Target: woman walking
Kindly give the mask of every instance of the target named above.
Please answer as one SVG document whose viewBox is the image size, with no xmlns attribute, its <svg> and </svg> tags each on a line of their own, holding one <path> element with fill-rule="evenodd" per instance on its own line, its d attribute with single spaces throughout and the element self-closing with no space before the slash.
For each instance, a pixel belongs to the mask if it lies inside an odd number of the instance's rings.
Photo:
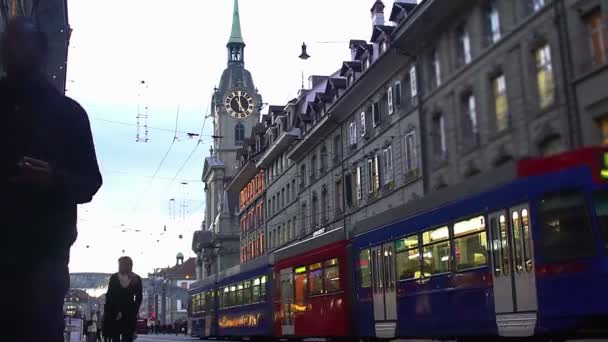
<svg viewBox="0 0 608 342">
<path fill-rule="evenodd" d="M 106 300 L 104 320 L 103 326 L 104 332 L 104 336 L 109 336 L 111 342 L 132 342 L 134 339 L 139 309 L 142 302 L 142 280 L 138 275 L 132 272 L 133 264 L 132 259 L 128 257 L 121 257 L 119 260 L 119 272 L 112 275 L 110 279 Z"/>
</svg>

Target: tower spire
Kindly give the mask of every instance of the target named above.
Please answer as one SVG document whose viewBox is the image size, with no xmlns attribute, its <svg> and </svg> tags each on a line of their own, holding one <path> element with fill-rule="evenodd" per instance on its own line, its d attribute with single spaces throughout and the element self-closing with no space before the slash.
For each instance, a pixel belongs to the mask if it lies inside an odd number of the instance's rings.
<svg viewBox="0 0 608 342">
<path fill-rule="evenodd" d="M 230 44 L 234 43 L 239 44 L 244 44 L 244 40 L 243 39 L 241 30 L 240 17 L 238 0 L 234 0 L 234 8 L 232 26 L 231 34 L 228 43 Z"/>
</svg>

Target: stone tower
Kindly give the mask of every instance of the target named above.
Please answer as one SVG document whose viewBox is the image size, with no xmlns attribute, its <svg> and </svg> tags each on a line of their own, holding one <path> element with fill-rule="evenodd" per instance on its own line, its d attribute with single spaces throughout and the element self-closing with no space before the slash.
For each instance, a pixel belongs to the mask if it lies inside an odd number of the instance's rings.
<svg viewBox="0 0 608 342">
<path fill-rule="evenodd" d="M 206 200 L 205 225 L 202 229 L 212 233 L 205 234 L 206 238 L 202 246 L 203 275 L 212 274 L 237 264 L 239 259 L 239 226 L 236 214 L 238 210 L 238 196 L 229 194 L 224 190 L 238 170 L 237 151 L 245 144 L 245 139 L 251 136 L 252 129 L 260 120 L 260 112 L 262 105 L 262 98 L 255 86 L 250 72 L 245 69 L 245 43 L 242 35 L 238 0 L 235 0 L 231 32 L 227 45 L 227 67 L 223 72 L 219 85 L 215 90 L 212 98 L 214 141 L 210 154 L 205 161 L 202 180 L 205 184 Z"/>
</svg>

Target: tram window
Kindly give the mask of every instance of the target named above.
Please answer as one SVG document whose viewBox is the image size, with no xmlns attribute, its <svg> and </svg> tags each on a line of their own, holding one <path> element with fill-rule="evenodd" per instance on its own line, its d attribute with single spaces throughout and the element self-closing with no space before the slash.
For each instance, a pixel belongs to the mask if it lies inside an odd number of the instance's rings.
<svg viewBox="0 0 608 342">
<path fill-rule="evenodd" d="M 370 257 L 370 249 L 365 249 L 360 254 L 360 265 L 361 287 L 363 288 L 367 288 L 371 287 L 371 280 Z"/>
<path fill-rule="evenodd" d="M 330 293 L 340 291 L 340 273 L 338 259 L 332 259 L 325 262 L 325 293 Z"/>
<path fill-rule="evenodd" d="M 540 202 L 540 238 L 539 240 L 542 254 L 546 262 L 550 263 L 589 257 L 596 255 L 592 230 L 590 220 L 587 214 L 584 194 L 579 191 L 569 191 L 545 196 Z"/>
<path fill-rule="evenodd" d="M 252 295 L 252 301 L 255 303 L 260 302 L 260 280 L 261 279 L 257 278 L 253 280 Z"/>
<path fill-rule="evenodd" d="M 237 293 L 236 285 L 231 285 L 230 288 L 228 304 L 230 307 L 238 305 L 236 298 L 237 300 L 236 291 Z"/>
<path fill-rule="evenodd" d="M 449 236 L 449 228 L 446 226 L 429 231 L 423 233 L 423 261 L 422 272 L 425 277 L 443 273 L 450 272 L 451 258 Z"/>
<path fill-rule="evenodd" d="M 243 304 L 247 305 L 252 303 L 251 286 L 251 281 L 249 280 L 243 283 Z"/>
<path fill-rule="evenodd" d="M 491 238 L 492 262 L 493 270 L 495 275 L 500 275 L 502 271 L 502 255 L 501 257 L 502 250 L 501 246 L 500 233 L 499 222 L 496 217 L 489 217 L 489 228 L 491 232 Z"/>
<path fill-rule="evenodd" d="M 473 268 L 487 266 L 487 239 L 485 219 L 482 215 L 471 219 L 458 222 L 454 224 L 454 243 L 456 270 L 460 271 Z"/>
<path fill-rule="evenodd" d="M 396 247 L 397 253 L 396 257 L 397 265 L 397 273 L 400 280 L 417 279 L 421 276 L 419 239 L 418 235 L 413 235 L 396 241 Z"/>
<path fill-rule="evenodd" d="M 316 263 L 309 266 L 309 278 L 308 282 L 309 288 L 309 294 L 314 295 L 323 294 L 323 269 L 321 263 Z"/>
<path fill-rule="evenodd" d="M 307 285 L 307 275 L 306 271 L 307 271 L 305 266 L 301 267 L 295 269 L 294 285 L 295 291 L 295 304 L 301 306 L 305 306 L 306 302 L 305 297 L 306 299 Z"/>
<path fill-rule="evenodd" d="M 244 285 L 243 283 L 239 283 L 237 286 L 236 299 L 236 305 L 243 305 L 244 303 Z"/>
<path fill-rule="evenodd" d="M 224 308 L 232 306 L 230 299 L 230 289 L 229 287 L 225 287 L 223 291 L 223 295 L 222 306 Z"/>
<path fill-rule="evenodd" d="M 266 288 L 267 276 L 263 276 L 261 277 L 260 278 L 260 302 L 262 302 L 266 301 Z"/>
<path fill-rule="evenodd" d="M 528 272 L 532 271 L 533 267 L 532 244 L 530 223 L 528 209 L 523 209 L 520 213 L 521 224 L 522 230 L 523 239 L 524 257 L 524 262 L 526 271 Z"/>
<path fill-rule="evenodd" d="M 599 191 L 594 194 L 595 214 L 596 214 L 600 232 L 603 242 L 605 249 L 608 250 L 608 191 Z"/>
</svg>

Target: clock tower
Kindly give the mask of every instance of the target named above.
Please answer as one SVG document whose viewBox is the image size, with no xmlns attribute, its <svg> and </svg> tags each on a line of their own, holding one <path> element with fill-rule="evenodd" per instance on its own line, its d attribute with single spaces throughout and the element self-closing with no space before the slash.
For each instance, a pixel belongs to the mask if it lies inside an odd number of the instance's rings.
<svg viewBox="0 0 608 342">
<path fill-rule="evenodd" d="M 250 137 L 253 127 L 260 122 L 260 112 L 262 105 L 262 98 L 254 84 L 251 74 L 245 67 L 245 43 L 242 35 L 238 0 L 234 0 L 234 7 L 231 32 L 227 45 L 227 68 L 223 71 L 219 85 L 214 91 L 211 106 L 213 113 L 214 142 L 209 156 L 205 160 L 202 179 L 205 184 L 206 205 L 205 220 L 202 229 L 207 231 L 205 241 L 201 243 L 200 262 L 203 276 L 213 274 L 235 265 L 239 263 L 239 223 L 236 214 L 238 210 L 238 194 L 227 193 L 225 189 L 238 170 L 237 152 L 244 146 L 246 139 Z"/>
</svg>

